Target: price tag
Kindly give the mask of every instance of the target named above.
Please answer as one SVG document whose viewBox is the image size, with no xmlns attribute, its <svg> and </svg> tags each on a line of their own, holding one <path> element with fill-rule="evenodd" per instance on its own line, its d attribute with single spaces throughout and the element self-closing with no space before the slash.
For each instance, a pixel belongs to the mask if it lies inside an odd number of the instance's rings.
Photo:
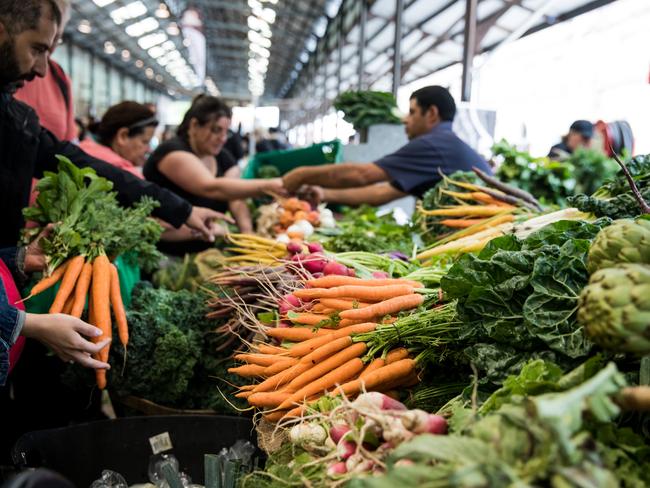
<svg viewBox="0 0 650 488">
<path fill-rule="evenodd" d="M 162 452 L 170 450 L 173 448 L 171 440 L 168 432 L 165 432 L 158 435 L 148 438 L 154 455 Z"/>
</svg>

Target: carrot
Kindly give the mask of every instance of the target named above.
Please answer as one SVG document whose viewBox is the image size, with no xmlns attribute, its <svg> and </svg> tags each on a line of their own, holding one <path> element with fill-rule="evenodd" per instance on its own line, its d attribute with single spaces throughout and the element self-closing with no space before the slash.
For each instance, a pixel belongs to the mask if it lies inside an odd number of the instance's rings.
<svg viewBox="0 0 650 488">
<path fill-rule="evenodd" d="M 74 301 L 71 312 L 70 314 L 75 317 L 80 318 L 84 309 L 92 275 L 92 271 L 93 267 L 91 262 L 85 262 L 78 279 L 74 292 Z"/>
<path fill-rule="evenodd" d="M 66 301 L 64 306 L 61 313 L 65 314 L 70 315 L 72 308 L 74 299 L 74 295 L 70 293 L 70 295 Z"/>
<path fill-rule="evenodd" d="M 110 266 L 110 303 L 111 303 L 118 331 L 118 335 L 121 343 L 126 349 L 127 344 L 128 346 L 129 334 L 127 320 L 124 306 L 121 295 L 118 271 L 116 266 L 111 263 Z"/>
<path fill-rule="evenodd" d="M 23 301 L 28 299 L 39 294 L 48 289 L 57 283 L 63 276 L 66 270 L 70 260 L 68 260 L 55 269 L 50 276 L 45 276 L 37 283 L 33 286 L 28 297 L 22 300 Z"/>
<path fill-rule="evenodd" d="M 266 329 L 265 333 L 269 336 L 277 339 L 290 341 L 293 342 L 300 342 L 325 335 L 331 332 L 323 329 L 315 330 L 309 327 L 301 327 L 297 326 L 295 327 L 271 328 Z"/>
<path fill-rule="evenodd" d="M 293 291 L 293 295 L 302 300 L 310 300 L 326 298 L 336 298 L 349 297 L 365 301 L 377 302 L 398 296 L 408 295 L 414 293 L 414 288 L 410 285 L 401 284 L 397 285 L 373 286 L 365 286 L 347 285 L 330 288 L 312 288 Z"/>
<path fill-rule="evenodd" d="M 279 356 L 274 355 L 256 354 L 238 354 L 234 356 L 234 359 L 251 364 L 267 367 L 280 362 L 286 361 L 286 358 Z"/>
<path fill-rule="evenodd" d="M 275 408 L 291 396 L 289 392 L 282 391 L 280 392 L 260 392 L 251 394 L 248 398 L 248 403 L 253 406 L 260 408 Z"/>
<path fill-rule="evenodd" d="M 318 314 L 324 313 L 322 312 L 329 309 L 323 305 L 319 303 L 320 304 L 315 304 L 310 310 L 310 312 Z"/>
<path fill-rule="evenodd" d="M 288 351 L 291 357 L 302 357 L 307 355 L 321 346 L 331 341 L 357 333 L 362 333 L 374 331 L 377 325 L 374 323 L 362 323 L 339 329 L 323 336 L 308 340 L 295 345 Z"/>
<path fill-rule="evenodd" d="M 373 390 L 386 384 L 407 376 L 415 369 L 416 362 L 412 359 L 403 359 L 375 370 L 362 379 L 360 378 L 341 385 L 333 393 L 334 396 L 344 393 L 347 396 L 356 395 L 365 387 L 366 390 Z"/>
<path fill-rule="evenodd" d="M 234 374 L 244 377 L 255 377 L 262 376 L 264 371 L 266 367 L 254 364 L 248 364 L 243 366 L 228 368 L 228 372 Z"/>
<path fill-rule="evenodd" d="M 317 380 L 323 376 L 349 360 L 361 356 L 366 352 L 367 348 L 365 343 L 356 343 L 342 350 L 326 359 L 295 378 L 286 386 L 286 391 L 295 392 L 309 383 Z"/>
<path fill-rule="evenodd" d="M 444 219 L 439 222 L 440 224 L 448 227 L 457 228 L 467 228 L 473 225 L 482 224 L 488 219 Z"/>
<path fill-rule="evenodd" d="M 330 339 L 323 344 L 306 355 L 295 365 L 267 379 L 256 386 L 253 391 L 258 392 L 274 390 L 285 384 L 290 382 L 299 375 L 305 372 L 322 360 L 351 345 L 352 341 L 351 337 L 347 336 L 334 340 Z"/>
<path fill-rule="evenodd" d="M 112 334 L 111 326 L 110 303 L 110 262 L 107 256 L 101 254 L 93 261 L 93 269 L 91 293 L 92 297 L 95 320 L 95 324 L 103 333 L 102 338 L 110 338 Z M 102 360 L 106 361 L 108 358 L 109 346 L 108 344 L 102 352 Z"/>
<path fill-rule="evenodd" d="M 73 291 L 85 260 L 83 256 L 76 256 L 70 260 L 62 279 L 61 284 L 54 300 L 49 310 L 50 314 L 60 313 L 62 311 L 67 299 Z"/>
<path fill-rule="evenodd" d="M 270 377 L 291 367 L 298 363 L 298 359 L 292 358 L 283 358 L 285 359 L 272 365 L 267 367 L 264 371 L 264 377 Z"/>
<path fill-rule="evenodd" d="M 384 279 L 362 279 L 353 277 L 334 275 L 330 275 L 313 279 L 306 282 L 306 286 L 312 288 L 332 288 L 346 285 L 369 286 L 377 287 L 377 286 L 400 285 L 409 285 L 415 288 L 423 288 L 424 286 L 420 283 L 412 280 L 400 279 L 392 279 L 388 278 Z"/>
<path fill-rule="evenodd" d="M 420 213 L 431 216 L 459 217 L 466 216 L 472 216 L 483 217 L 492 216 L 508 210 L 514 211 L 517 208 L 513 206 L 483 205 L 459 205 L 446 208 L 441 208 L 433 210 L 427 210 L 419 209 Z"/>
<path fill-rule="evenodd" d="M 291 322 L 296 323 L 303 325 L 308 325 L 317 326 L 321 324 L 325 324 L 331 322 L 331 318 L 326 315 L 317 314 L 313 313 L 308 313 L 297 313 L 288 318 Z"/>
<path fill-rule="evenodd" d="M 362 379 L 366 378 L 369 374 L 378 369 L 386 365 L 386 361 L 382 358 L 376 358 L 366 366 L 364 370 L 360 374 L 359 378 Z"/>
<path fill-rule="evenodd" d="M 245 391 L 237 393 L 234 396 L 237 398 L 241 398 L 246 399 L 253 394 L 252 391 Z"/>
<path fill-rule="evenodd" d="M 303 404 L 287 412 L 286 413 L 283 417 L 290 418 L 301 417 L 307 409 L 307 405 Z"/>
<path fill-rule="evenodd" d="M 351 300 L 331 298 L 331 299 L 324 298 L 319 301 L 322 306 L 329 307 L 336 310 L 348 310 L 358 308 L 363 308 L 371 305 L 368 303 Z"/>
<path fill-rule="evenodd" d="M 286 414 L 288 412 L 279 410 L 264 412 L 263 417 L 266 421 L 271 422 L 277 422 L 283 418 Z"/>
<path fill-rule="evenodd" d="M 360 320 L 368 320 L 374 317 L 381 317 L 417 307 L 423 303 L 424 298 L 420 293 L 415 293 L 410 295 L 395 297 L 362 309 L 355 309 L 343 311 L 340 314 L 341 319 Z"/>
<path fill-rule="evenodd" d="M 365 320 L 364 320 L 363 320 L 342 319 L 339 323 L 339 327 L 344 328 L 355 325 L 365 322 Z"/>
<path fill-rule="evenodd" d="M 255 346 L 258 352 L 262 354 L 273 354 L 284 355 L 288 354 L 288 349 L 283 348 L 262 343 L 260 343 Z"/>
<path fill-rule="evenodd" d="M 293 394 L 286 400 L 277 407 L 280 409 L 287 409 L 291 407 L 297 402 L 301 401 L 312 395 L 320 393 L 337 384 L 342 384 L 360 372 L 364 366 L 363 362 L 360 358 L 356 357 L 339 366 L 317 380 L 310 383 Z"/>
<path fill-rule="evenodd" d="M 388 352 L 385 359 L 385 364 L 390 364 L 400 360 L 408 358 L 410 352 L 405 348 L 401 347 L 399 348 L 395 348 Z"/>
<path fill-rule="evenodd" d="M 95 369 L 96 378 L 96 382 L 99 389 L 101 390 L 105 389 L 107 384 L 106 375 L 106 370 L 102 369 L 97 369 L 96 371 Z"/>
</svg>

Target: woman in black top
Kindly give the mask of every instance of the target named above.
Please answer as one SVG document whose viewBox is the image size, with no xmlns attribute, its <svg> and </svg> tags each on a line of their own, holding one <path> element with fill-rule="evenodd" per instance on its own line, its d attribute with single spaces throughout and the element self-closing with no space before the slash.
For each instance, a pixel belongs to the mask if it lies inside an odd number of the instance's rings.
<svg viewBox="0 0 650 488">
<path fill-rule="evenodd" d="M 177 131 L 177 137 L 163 143 L 153 153 L 145 165 L 143 173 L 146 179 L 170 190 L 194 204 L 221 211 L 230 209 L 242 232 L 252 232 L 252 226 L 244 198 L 261 196 L 269 192 L 284 194 L 282 179 L 246 180 L 239 179 L 238 168 L 232 161 L 227 162 L 227 154 L 222 150 L 227 138 L 232 115 L 229 107 L 219 98 L 208 96 L 199 96 L 192 104 Z M 179 255 L 189 252 L 197 252 L 209 246 L 202 243 L 181 241 L 174 243 L 161 243 L 161 251 L 171 254 Z"/>
</svg>

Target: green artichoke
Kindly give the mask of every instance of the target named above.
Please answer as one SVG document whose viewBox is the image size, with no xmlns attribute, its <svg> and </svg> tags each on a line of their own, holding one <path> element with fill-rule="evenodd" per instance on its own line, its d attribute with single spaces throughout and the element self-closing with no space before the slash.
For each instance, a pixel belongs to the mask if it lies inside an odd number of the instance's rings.
<svg viewBox="0 0 650 488">
<path fill-rule="evenodd" d="M 650 265 L 636 264 L 622 264 L 615 268 L 606 268 L 598 271 L 591 276 L 589 283 L 580 294 L 578 320 L 583 327 L 588 337 L 603 348 L 616 351 L 646 354 L 650 353 Z"/>
<path fill-rule="evenodd" d="M 588 269 L 591 274 L 598 270 L 615 266 L 620 263 L 633 263 L 650 264 L 650 220 L 641 218 L 636 220 L 628 219 L 617 220 L 611 225 L 601 230 L 596 237 L 590 249 L 588 256 Z"/>
</svg>

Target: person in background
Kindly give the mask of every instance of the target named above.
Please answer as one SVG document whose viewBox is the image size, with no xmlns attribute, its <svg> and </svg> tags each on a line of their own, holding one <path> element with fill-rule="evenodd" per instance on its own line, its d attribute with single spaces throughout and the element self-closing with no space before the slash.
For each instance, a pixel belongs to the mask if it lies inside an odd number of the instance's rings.
<svg viewBox="0 0 650 488">
<path fill-rule="evenodd" d="M 59 64 L 49 57 L 45 77 L 37 77 L 16 91 L 15 98 L 25 103 L 34 109 L 38 115 L 42 126 L 54 134 L 57 139 L 64 141 L 78 141 L 79 130 L 75 121 L 71 81 Z M 71 8 L 69 0 L 55 0 L 61 12 L 62 19 L 50 51 L 50 55 L 56 50 L 60 43 L 66 26 L 71 16 Z"/>
<path fill-rule="evenodd" d="M 593 136 L 593 124 L 586 120 L 577 120 L 571 124 L 568 134 L 562 137 L 562 141 L 552 147 L 548 155 L 549 158 L 554 159 L 565 159 L 571 155 L 577 148 L 589 148 L 591 144 L 591 140 Z"/>
<path fill-rule="evenodd" d="M 86 139 L 87 133 L 87 128 L 84 122 L 81 118 L 77 117 L 76 119 L 75 117 L 75 123 L 77 127 L 78 139 L 79 142 L 83 141 Z"/>
<path fill-rule="evenodd" d="M 404 120 L 405 129 L 410 142 L 395 152 L 372 163 L 347 163 L 299 167 L 283 176 L 283 182 L 288 192 L 296 192 L 304 185 L 308 185 L 315 200 L 348 205 L 367 204 L 377 206 L 410 195 L 421 198 L 423 194 L 441 180 L 441 174 L 450 174 L 457 171 L 469 171 L 475 167 L 491 175 L 491 170 L 484 158 L 462 141 L 451 129 L 456 110 L 454 99 L 446 89 L 440 86 L 428 86 L 416 91 L 411 95 L 409 113 Z"/>
<path fill-rule="evenodd" d="M 231 155 L 231 161 L 226 161 L 221 154 L 226 141 L 232 117 L 230 108 L 219 98 L 200 94 L 194 101 L 177 130 L 177 137 L 160 145 L 149 158 L 144 168 L 144 175 L 146 179 L 171 190 L 191 202 L 206 206 L 220 212 L 229 209 L 242 232 L 251 232 L 252 222 L 244 198 L 262 196 L 267 192 L 282 193 L 283 189 L 281 178 L 262 180 L 244 180 L 234 176 L 239 169 Z M 174 255 L 203 251 L 207 246 L 200 243 L 173 243 L 161 243 L 160 248 L 164 252 Z"/>
</svg>

